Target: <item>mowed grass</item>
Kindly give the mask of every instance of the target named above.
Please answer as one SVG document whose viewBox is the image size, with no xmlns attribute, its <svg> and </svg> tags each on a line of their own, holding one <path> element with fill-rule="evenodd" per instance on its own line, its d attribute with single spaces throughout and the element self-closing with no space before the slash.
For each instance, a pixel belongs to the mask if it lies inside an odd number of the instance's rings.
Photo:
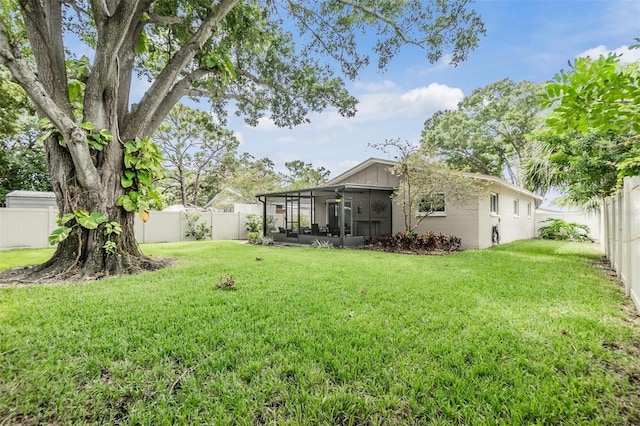
<svg viewBox="0 0 640 426">
<path fill-rule="evenodd" d="M 0 289 L 0 424 L 293 424 L 640 424 L 640 330 L 620 289 L 597 265 L 599 254 L 593 245 L 528 240 L 482 251 L 468 251 L 449 256 L 414 256 L 352 250 L 252 246 L 233 242 L 201 242 L 146 245 L 142 249 L 151 255 L 178 259 L 171 269 L 95 282 Z M 0 268 L 47 259 L 51 250 L 0 252 Z M 223 273 L 236 279 L 235 290 L 216 290 L 216 284 Z"/>
</svg>

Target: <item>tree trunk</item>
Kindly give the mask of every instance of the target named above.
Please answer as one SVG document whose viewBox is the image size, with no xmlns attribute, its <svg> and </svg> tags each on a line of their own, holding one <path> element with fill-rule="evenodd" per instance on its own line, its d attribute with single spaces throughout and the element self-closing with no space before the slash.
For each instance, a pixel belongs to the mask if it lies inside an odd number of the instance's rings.
<svg viewBox="0 0 640 426">
<path fill-rule="evenodd" d="M 134 226 L 134 214 L 116 206 L 116 201 L 124 192 L 119 177 L 123 174 L 122 149 L 120 144 L 111 144 L 93 158 L 98 165 L 101 185 L 94 188 L 81 187 L 75 175 L 73 161 L 67 149 L 59 145 L 56 140 L 50 139 L 45 144 L 53 189 L 56 195 L 60 216 L 79 210 L 103 213 L 110 222 L 118 222 L 123 230 L 120 234 L 104 235 L 104 224 L 93 230 L 83 228 L 73 221 L 66 225 L 73 227 L 70 235 L 63 241 L 59 243 L 53 257 L 45 263 L 33 269 L 25 270 L 25 274 L 19 278 L 28 281 L 56 280 L 74 278 L 93 279 L 111 275 L 127 274 L 156 269 L 164 266 L 163 262 L 151 259 L 143 255 L 135 239 Z M 109 249 L 104 248 L 107 241 L 111 241 L 116 245 Z"/>
<path fill-rule="evenodd" d="M 182 167 L 178 167 L 179 178 L 180 186 L 181 200 L 182 204 L 186 209 L 188 203 L 187 190 L 186 177 L 184 169 Z"/>
</svg>

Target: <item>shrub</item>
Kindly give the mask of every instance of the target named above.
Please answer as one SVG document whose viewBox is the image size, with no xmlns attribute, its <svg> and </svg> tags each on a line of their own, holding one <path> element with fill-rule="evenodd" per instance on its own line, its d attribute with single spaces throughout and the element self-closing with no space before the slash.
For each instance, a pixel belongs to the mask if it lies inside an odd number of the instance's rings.
<svg viewBox="0 0 640 426">
<path fill-rule="evenodd" d="M 263 245 L 273 245 L 274 243 L 274 242 L 273 238 L 267 236 L 263 236 L 261 239 L 260 243 Z"/>
<path fill-rule="evenodd" d="M 260 244 L 262 240 L 262 238 L 260 232 L 248 232 L 247 237 L 249 243 L 252 244 Z"/>
<path fill-rule="evenodd" d="M 258 233 L 263 230 L 262 229 L 262 217 L 261 215 L 249 214 L 246 218 L 246 230 L 250 233 Z"/>
<path fill-rule="evenodd" d="M 559 240 L 583 242 L 589 241 L 593 243 L 593 239 L 589 236 L 589 228 L 587 225 L 570 222 L 567 222 L 561 219 L 550 218 L 540 223 L 548 222 L 550 224 L 539 228 L 539 234 L 540 238 L 552 240 Z"/>
<path fill-rule="evenodd" d="M 187 224 L 187 230 L 185 234 L 186 238 L 192 237 L 196 240 L 200 241 L 205 239 L 211 235 L 211 228 L 207 224 L 203 223 L 197 223 L 201 216 L 200 214 L 186 214 L 185 217 Z"/>
<path fill-rule="evenodd" d="M 367 245 L 387 251 L 398 252 L 427 252 L 440 251 L 453 252 L 461 249 L 461 238 L 455 236 L 442 234 L 437 235 L 432 232 L 420 235 L 413 233 L 400 232 L 395 235 L 388 235 L 376 236 L 368 238 L 366 242 Z"/>
</svg>

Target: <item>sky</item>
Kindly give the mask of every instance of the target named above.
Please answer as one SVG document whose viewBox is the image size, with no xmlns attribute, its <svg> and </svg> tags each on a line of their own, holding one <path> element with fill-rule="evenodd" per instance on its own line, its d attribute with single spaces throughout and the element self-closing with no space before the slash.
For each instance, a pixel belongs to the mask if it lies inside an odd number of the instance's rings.
<svg viewBox="0 0 640 426">
<path fill-rule="evenodd" d="M 291 129 L 279 129 L 266 119 L 253 129 L 237 119 L 230 119 L 229 126 L 241 142 L 238 152 L 247 152 L 257 158 L 269 157 L 278 171 L 284 171 L 284 162 L 299 160 L 330 170 L 332 178 L 370 157 L 390 158 L 385 154 L 372 148 L 368 144 L 399 138 L 418 143 L 425 120 L 438 110 L 455 108 L 458 102 L 474 90 L 508 77 L 517 82 L 525 80 L 541 83 L 549 80 L 562 69 L 569 69 L 568 61 L 580 56 L 596 56 L 610 52 L 623 53 L 622 61 L 640 61 L 640 50 L 626 49 L 640 34 L 640 0 L 615 1 L 607 0 L 477 0 L 473 7 L 482 16 L 487 33 L 466 61 L 455 67 L 448 65 L 446 59 L 433 65 L 428 62 L 422 50 L 416 47 L 407 47 L 381 73 L 374 65 L 363 71 L 355 81 L 347 81 L 347 88 L 359 101 L 358 112 L 354 118 L 346 119 L 331 110 L 309 116 L 311 123 Z"/>
</svg>

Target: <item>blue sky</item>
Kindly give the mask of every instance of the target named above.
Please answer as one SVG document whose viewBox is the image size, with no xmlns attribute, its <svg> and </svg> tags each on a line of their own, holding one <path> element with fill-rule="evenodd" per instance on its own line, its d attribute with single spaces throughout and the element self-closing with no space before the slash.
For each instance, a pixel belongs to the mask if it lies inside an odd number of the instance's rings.
<svg viewBox="0 0 640 426">
<path fill-rule="evenodd" d="M 283 170 L 286 161 L 300 160 L 327 168 L 334 176 L 370 157 L 387 157 L 367 145 L 396 137 L 418 143 L 424 121 L 437 110 L 455 107 L 458 101 L 475 89 L 508 77 L 515 81 L 529 80 L 540 83 L 550 79 L 560 70 L 568 68 L 568 62 L 578 56 L 606 54 L 611 51 L 622 53 L 626 61 L 640 60 L 640 51 L 626 49 L 640 34 L 640 1 L 578 0 L 478 0 L 474 6 L 485 22 L 487 33 L 469 59 L 455 67 L 447 65 L 446 61 L 430 65 L 419 48 L 407 48 L 391 62 L 386 71 L 380 73 L 374 66 L 364 71 L 356 81 L 348 81 L 347 88 L 360 101 L 356 118 L 346 119 L 331 111 L 311 115 L 311 124 L 291 129 L 280 129 L 264 119 L 257 128 L 248 127 L 240 120 L 230 119 L 230 127 L 241 141 L 240 152 L 247 152 L 258 158 L 267 157 L 274 161 L 278 170 Z"/>
</svg>

